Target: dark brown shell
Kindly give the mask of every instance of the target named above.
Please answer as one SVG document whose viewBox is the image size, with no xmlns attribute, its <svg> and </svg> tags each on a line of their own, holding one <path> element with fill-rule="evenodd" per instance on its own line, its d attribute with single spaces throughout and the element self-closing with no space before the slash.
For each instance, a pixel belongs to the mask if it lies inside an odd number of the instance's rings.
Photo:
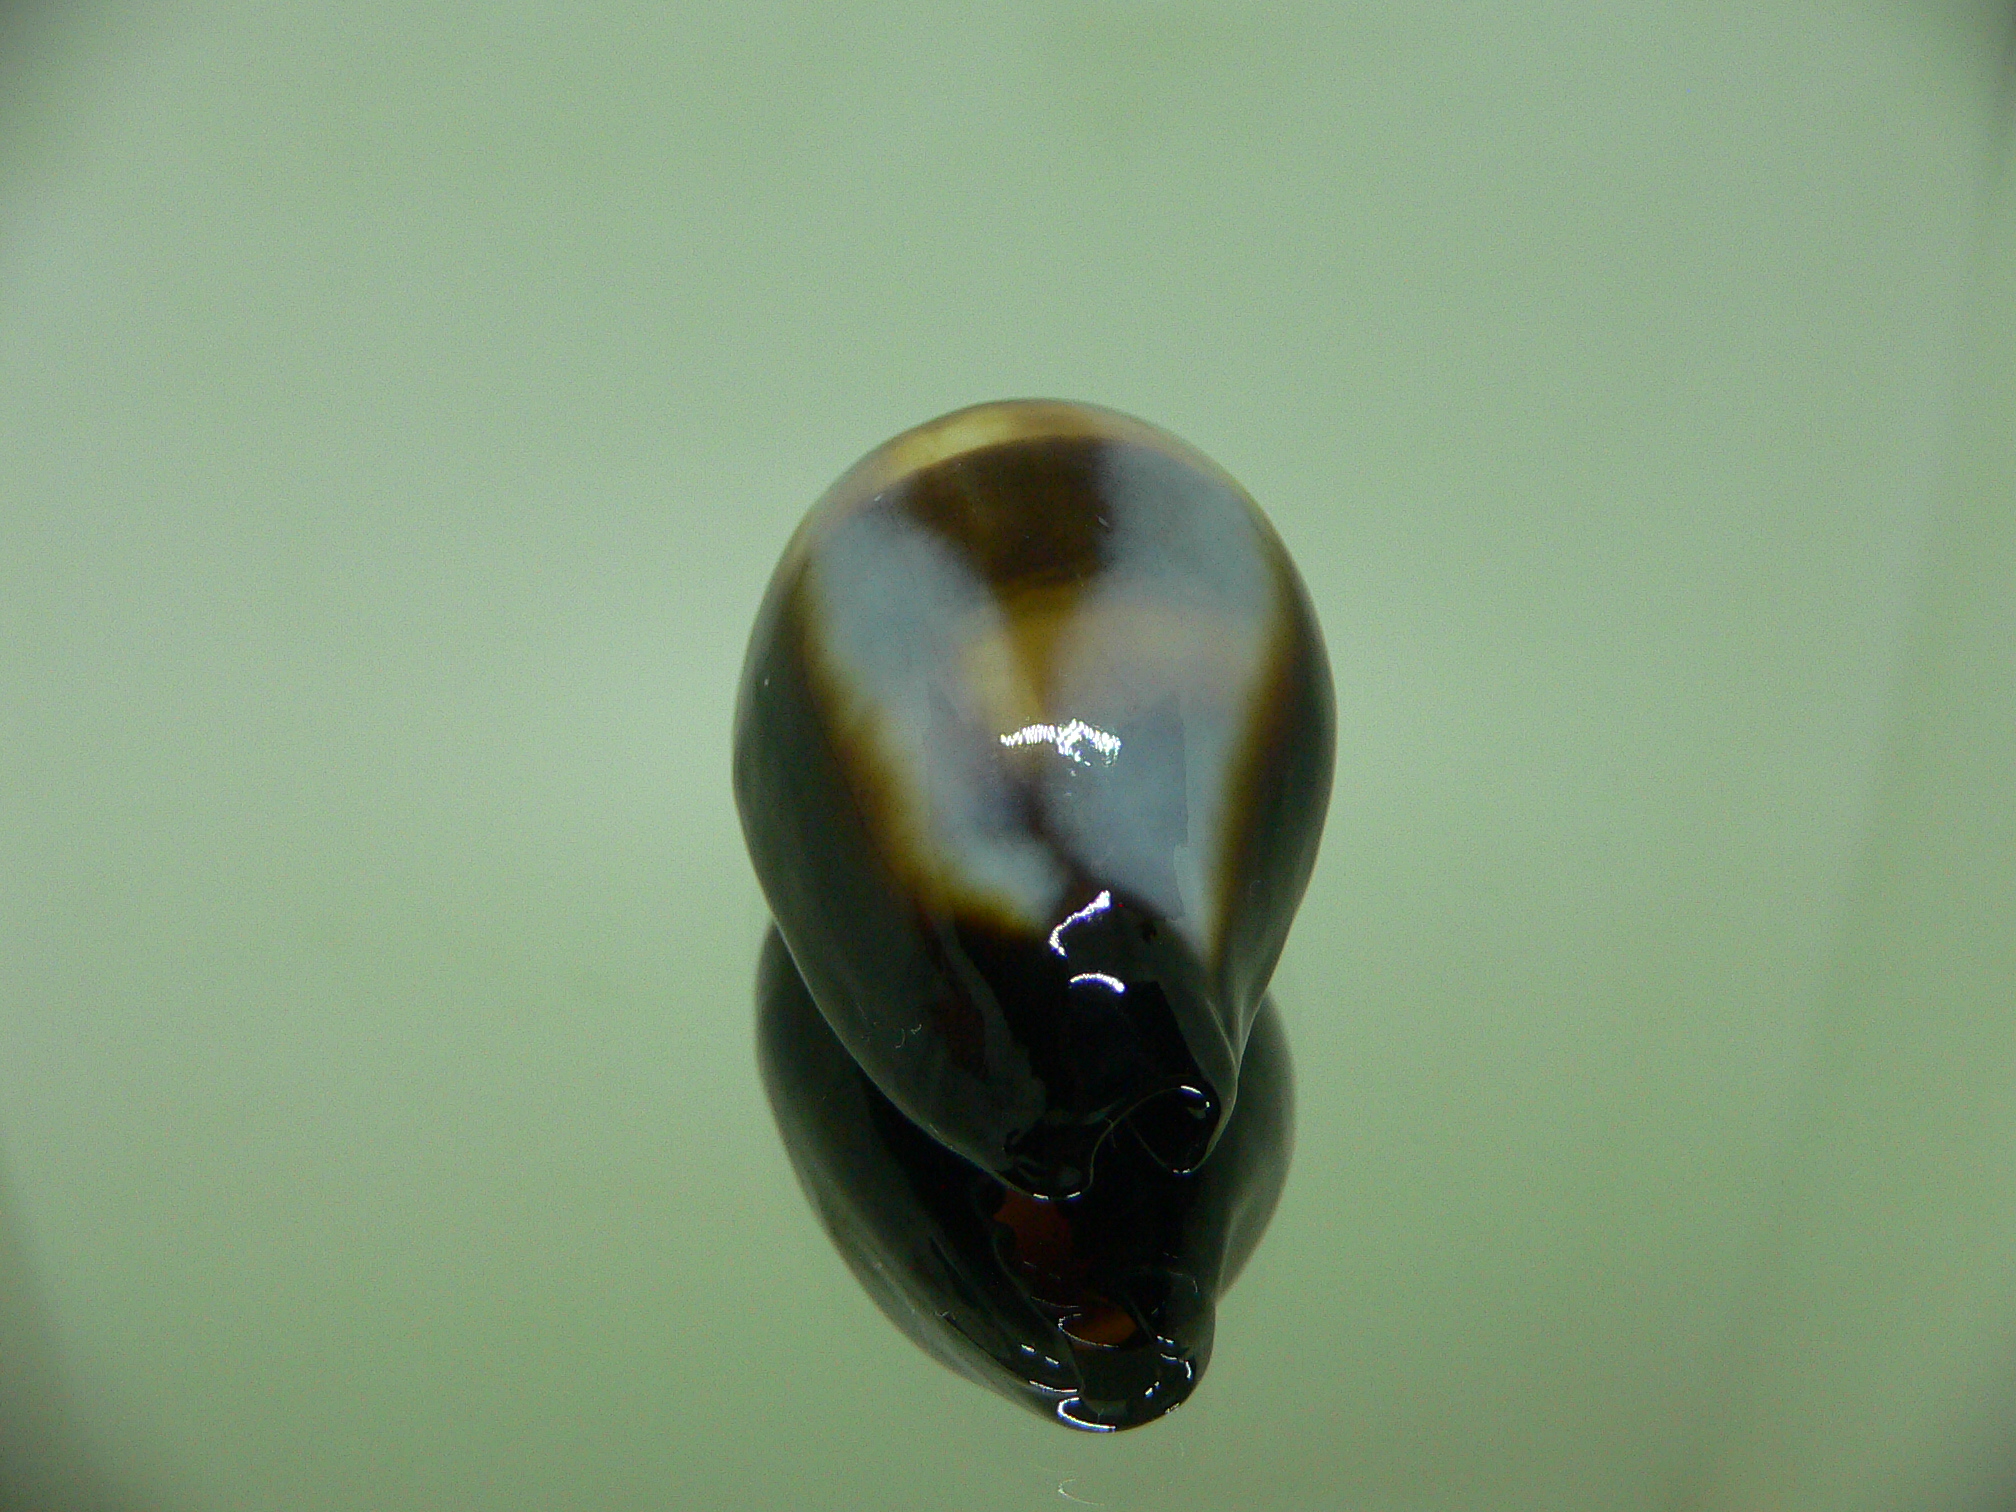
<svg viewBox="0 0 2016 1512">
<path fill-rule="evenodd" d="M 1306 592 L 1278 539 L 1246 494 L 1209 461 L 1168 434 L 1108 410 L 1021 400 L 960 410 L 886 443 L 842 477 L 807 517 L 778 566 L 752 636 L 736 721 L 735 790 L 752 857 L 791 958 L 840 1045 L 906 1120 L 990 1177 L 1035 1198 L 1065 1199 L 1092 1185 L 1100 1146 L 1123 1119 L 1168 1172 L 1194 1171 L 1207 1159 L 1235 1104 L 1248 1037 L 1317 851 L 1331 780 L 1334 712 L 1327 661 Z"/>
<path fill-rule="evenodd" d="M 821 1017 L 773 929 L 758 974 L 758 1053 L 766 1089 L 793 1165 L 820 1221 L 864 1288 L 897 1326 L 940 1362 L 1044 1416 L 1074 1428 L 1106 1432 L 1151 1422 L 1189 1398 L 1208 1363 L 1215 1334 L 1215 1304 L 1249 1256 L 1272 1214 L 1288 1168 L 1292 1138 L 1291 1073 L 1278 1013 L 1264 1002 L 1249 1038 L 1239 1099 L 1209 1160 L 1192 1173 L 1172 1173 L 1123 1127 L 1102 1155 L 1099 1180 L 1080 1197 L 1054 1203 L 1017 1192 L 950 1152 L 902 1116 L 844 1050 Z"/>
</svg>

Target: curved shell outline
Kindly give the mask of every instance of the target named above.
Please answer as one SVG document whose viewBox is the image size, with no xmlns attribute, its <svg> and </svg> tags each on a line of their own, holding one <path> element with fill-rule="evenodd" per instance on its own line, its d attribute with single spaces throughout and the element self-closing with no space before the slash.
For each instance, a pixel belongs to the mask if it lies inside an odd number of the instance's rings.
<svg viewBox="0 0 2016 1512">
<path fill-rule="evenodd" d="M 1305 589 L 1274 532 L 1245 492 L 1216 466 L 1168 433 L 1105 409 L 1053 401 L 1009 401 L 965 409 L 909 431 L 863 458 L 813 508 L 780 561 L 753 636 L 737 714 L 736 791 L 751 851 L 784 940 L 819 1009 L 846 1050 L 905 1117 L 992 1176 L 1035 1197 L 1067 1197 L 1089 1185 L 1101 1140 L 1128 1119 L 1171 1170 L 1192 1169 L 1208 1155 L 1234 1103 L 1245 1042 L 1315 857 L 1331 778 L 1334 714 L 1327 660 Z"/>
<path fill-rule="evenodd" d="M 1093 1432 L 1119 1431 L 1154 1421 L 1190 1398 L 1211 1359 L 1217 1303 L 1254 1250 L 1277 1204 L 1292 1154 L 1292 1072 L 1277 1010 L 1263 1002 L 1242 1068 L 1246 1089 L 1209 1161 L 1190 1176 L 1156 1166 L 1137 1142 L 1123 1141 L 1098 1184 L 1080 1199 L 1051 1203 L 1016 1192 L 952 1154 L 899 1114 L 842 1048 L 812 1003 L 774 928 L 765 941 L 757 981 L 757 1047 L 762 1076 L 789 1158 L 818 1219 L 865 1291 L 897 1328 L 941 1364 L 1061 1425 Z"/>
</svg>

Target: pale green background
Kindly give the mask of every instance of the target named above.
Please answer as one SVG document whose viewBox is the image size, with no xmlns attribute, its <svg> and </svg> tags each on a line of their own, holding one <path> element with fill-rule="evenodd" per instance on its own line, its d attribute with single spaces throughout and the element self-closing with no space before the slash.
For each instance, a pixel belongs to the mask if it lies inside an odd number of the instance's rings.
<svg viewBox="0 0 2016 1512">
<path fill-rule="evenodd" d="M 2012 512 L 2002 463 L 2016 226 L 1988 190 L 2003 4 L 1197 5 L 1136 0 L 817 7 L 218 2 L 0 17 L 0 1387 L 46 1481 L 141 1511 L 644 1508 L 1109 1509 L 1736 1509 L 1983 1505 L 2016 1499 L 2016 1049 L 2009 1044 Z M 1249 485 L 1301 563 L 1330 642 L 1341 722 L 1337 793 L 1322 861 L 1276 982 L 1301 1071 L 1298 1161 L 1273 1230 L 1221 1315 L 1218 1354 L 1196 1399 L 1168 1422 L 1107 1442 L 1069 1436 L 945 1374 L 884 1324 L 813 1227 L 752 1070 L 750 983 L 764 917 L 727 792 L 732 687 L 760 586 L 795 519 L 836 473 L 886 435 L 961 403 L 1024 393 L 1093 399 L 1175 429 Z"/>
</svg>

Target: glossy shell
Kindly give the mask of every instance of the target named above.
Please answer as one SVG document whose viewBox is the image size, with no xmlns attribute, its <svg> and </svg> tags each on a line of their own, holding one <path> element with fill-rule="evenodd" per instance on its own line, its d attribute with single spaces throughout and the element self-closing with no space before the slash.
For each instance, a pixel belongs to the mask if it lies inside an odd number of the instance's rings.
<svg viewBox="0 0 2016 1512">
<path fill-rule="evenodd" d="M 1015 1191 L 950 1152 L 901 1115 L 846 1052 L 821 1017 L 774 929 L 766 943 L 758 978 L 758 1051 L 766 1089 L 794 1167 L 820 1221 L 864 1288 L 900 1330 L 952 1369 L 1063 1425 L 1108 1432 L 1153 1421 L 1189 1397 L 1211 1356 L 1217 1299 L 1250 1255 L 1275 1206 L 1288 1167 L 1292 1129 L 1291 1078 L 1285 1041 L 1272 1003 L 1263 1004 L 1249 1039 L 1239 1102 L 1209 1160 L 1191 1174 L 1171 1173 L 1123 1128 L 1102 1156 L 1099 1180 L 1081 1197 L 1054 1203 Z"/>
<path fill-rule="evenodd" d="M 758 618 L 739 695 L 734 786 L 752 857 L 788 951 L 840 1048 L 922 1136 L 1030 1198 L 1064 1199 L 1095 1185 L 1102 1148 L 1122 1121 L 1160 1169 L 1183 1174 L 1204 1165 L 1236 1104 L 1248 1038 L 1316 853 L 1332 775 L 1333 703 L 1327 662 L 1306 592 L 1274 532 L 1241 488 L 1199 453 L 1150 425 L 1091 406 L 1026 400 L 965 409 L 906 433 L 863 458 L 815 506 L 784 553 Z"/>
</svg>

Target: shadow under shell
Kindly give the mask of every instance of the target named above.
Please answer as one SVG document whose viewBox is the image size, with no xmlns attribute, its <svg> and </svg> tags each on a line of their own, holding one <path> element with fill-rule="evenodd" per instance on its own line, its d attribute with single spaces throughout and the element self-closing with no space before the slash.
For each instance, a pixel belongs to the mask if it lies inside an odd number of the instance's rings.
<svg viewBox="0 0 2016 1512">
<path fill-rule="evenodd" d="M 1292 1071 L 1280 1018 L 1270 998 L 1263 1002 L 1247 1045 L 1239 1099 L 1209 1157 L 1193 1171 L 1176 1173 L 1155 1157 L 1127 1119 L 1113 1126 L 1097 1152 L 1098 1178 L 1082 1195 L 1053 1202 L 1012 1189 L 933 1140 L 898 1111 L 847 1053 L 815 1005 L 774 926 L 765 941 L 757 972 L 758 1059 L 771 1106 L 797 1176 L 823 1227 L 866 1290 L 894 1323 L 941 1363 L 1049 1418 L 1088 1431 L 1114 1431 L 1154 1421 L 1191 1395 L 1211 1355 L 1216 1304 L 1252 1252 L 1276 1206 L 1292 1152 Z"/>
</svg>

